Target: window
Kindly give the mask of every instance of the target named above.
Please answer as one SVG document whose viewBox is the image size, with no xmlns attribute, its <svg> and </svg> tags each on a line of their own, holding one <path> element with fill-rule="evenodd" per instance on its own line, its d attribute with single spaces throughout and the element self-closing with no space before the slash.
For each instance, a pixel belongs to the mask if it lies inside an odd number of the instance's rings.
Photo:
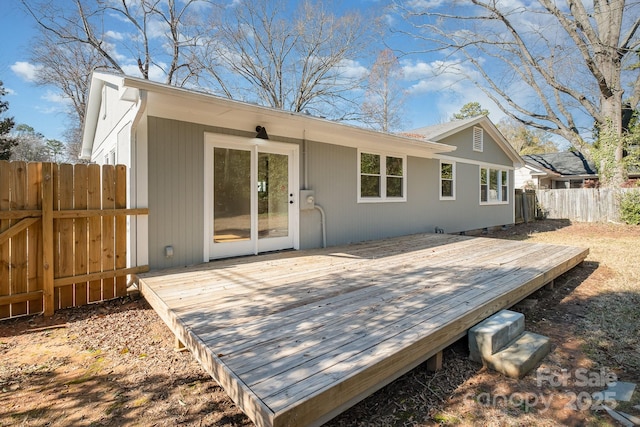
<svg viewBox="0 0 640 427">
<path fill-rule="evenodd" d="M 441 161 L 440 166 L 440 200 L 455 200 L 455 163 Z"/>
<path fill-rule="evenodd" d="M 508 177 L 508 171 L 491 168 L 480 167 L 480 201 L 482 204 L 503 203 L 507 203 L 508 201 L 509 188 Z"/>
<path fill-rule="evenodd" d="M 473 127 L 473 150 L 478 152 L 482 152 L 483 150 L 483 129 L 479 127 Z"/>
<path fill-rule="evenodd" d="M 406 201 L 406 188 L 405 171 L 406 157 L 402 156 L 395 156 L 363 152 L 359 152 L 359 179 L 358 186 L 359 196 L 358 200 L 362 202 L 377 201 Z"/>
</svg>

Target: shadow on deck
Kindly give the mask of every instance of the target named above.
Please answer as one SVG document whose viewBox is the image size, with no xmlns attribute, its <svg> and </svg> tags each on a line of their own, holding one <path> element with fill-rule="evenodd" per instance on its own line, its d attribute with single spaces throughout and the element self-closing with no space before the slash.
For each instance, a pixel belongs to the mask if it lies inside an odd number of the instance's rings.
<svg viewBox="0 0 640 427">
<path fill-rule="evenodd" d="M 212 262 L 188 268 L 160 271 L 140 276 L 140 287 L 144 296 L 176 335 L 253 421 L 260 426 L 320 425 L 420 364 L 463 336 L 470 327 L 501 309 L 511 306 L 584 260 L 589 250 L 571 247 L 449 235 L 423 234 L 319 250 L 287 252 Z"/>
</svg>

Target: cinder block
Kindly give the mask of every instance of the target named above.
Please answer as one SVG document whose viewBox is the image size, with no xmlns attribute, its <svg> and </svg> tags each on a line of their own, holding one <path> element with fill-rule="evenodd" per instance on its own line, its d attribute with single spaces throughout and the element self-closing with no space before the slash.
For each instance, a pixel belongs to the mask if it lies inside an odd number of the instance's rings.
<svg viewBox="0 0 640 427">
<path fill-rule="evenodd" d="M 524 315 L 510 310 L 502 310 L 471 328 L 468 333 L 468 340 L 471 360 L 482 363 L 484 357 L 492 355 L 500 350 L 524 332 Z"/>
<path fill-rule="evenodd" d="M 524 332 L 523 334 L 507 346 L 502 350 L 492 355 L 484 357 L 484 362 L 487 367 L 513 378 L 520 378 L 536 366 L 550 351 L 550 338 L 530 332 Z"/>
</svg>

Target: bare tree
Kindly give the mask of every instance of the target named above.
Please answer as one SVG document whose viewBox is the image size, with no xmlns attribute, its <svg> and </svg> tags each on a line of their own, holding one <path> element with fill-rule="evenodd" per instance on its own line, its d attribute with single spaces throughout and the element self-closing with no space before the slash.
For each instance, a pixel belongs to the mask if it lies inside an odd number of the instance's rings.
<svg viewBox="0 0 640 427">
<path fill-rule="evenodd" d="M 520 155 L 551 153 L 557 152 L 558 148 L 551 138 L 551 134 L 543 130 L 529 127 L 514 119 L 509 117 L 505 117 L 499 121 L 496 125 L 505 138 Z"/>
<path fill-rule="evenodd" d="M 509 116 L 527 125 L 560 135 L 577 147 L 584 147 L 584 129 L 580 129 L 581 118 L 590 117 L 597 128 L 609 130 L 619 137 L 625 127 L 622 121 L 624 99 L 631 109 L 636 109 L 640 100 L 640 69 L 626 66 L 636 59 L 640 46 L 639 34 L 640 18 L 638 2 L 592 0 L 589 6 L 581 0 L 558 2 L 551 0 L 540 0 L 523 3 L 471 0 L 470 3 L 447 2 L 447 9 L 405 8 L 404 11 L 417 30 L 413 35 L 430 43 L 431 51 L 440 51 L 448 55 L 447 67 L 469 77 L 471 70 L 481 78 L 471 79 Z M 618 182 L 623 179 L 622 156 L 622 144 L 619 143 L 609 167 L 617 168 L 614 181 Z"/>
<path fill-rule="evenodd" d="M 308 111 L 314 114 L 340 119 L 352 118 L 356 108 L 353 91 L 360 86 L 365 73 L 360 70 L 354 71 L 355 57 L 363 51 L 367 40 L 366 35 L 369 28 L 358 13 L 348 13 L 338 17 L 331 12 L 326 2 L 301 1 L 294 12 L 288 12 L 286 4 L 276 0 L 239 0 L 222 15 L 215 13 L 211 16 L 207 40 L 200 43 L 200 66 L 213 74 L 221 89 L 225 94 L 272 107 L 298 112 Z"/>
<path fill-rule="evenodd" d="M 362 106 L 363 116 L 363 121 L 376 129 L 386 132 L 402 129 L 403 124 L 403 107 L 406 94 L 400 82 L 404 76 L 397 57 L 391 49 L 385 49 L 378 54 L 369 75 L 369 82 L 365 96 L 365 101 Z"/>
<path fill-rule="evenodd" d="M 143 78 L 151 79 L 154 66 L 158 75 L 164 76 L 164 83 L 180 86 L 186 84 L 192 76 L 189 63 L 185 61 L 185 56 L 183 50 L 195 43 L 195 36 L 190 34 L 191 27 L 182 24 L 194 18 L 197 12 L 191 11 L 196 3 L 204 3 L 205 0 L 187 0 L 183 1 L 167 0 L 98 0 L 91 2 L 80 0 L 72 0 L 73 8 L 69 7 L 67 2 L 48 0 L 20 0 L 26 10 L 35 20 L 44 34 L 61 44 L 77 44 L 85 46 L 102 59 L 106 67 L 123 74 L 134 64 Z M 126 34 L 119 34 L 108 27 L 109 21 L 115 19 L 126 26 Z"/>
</svg>

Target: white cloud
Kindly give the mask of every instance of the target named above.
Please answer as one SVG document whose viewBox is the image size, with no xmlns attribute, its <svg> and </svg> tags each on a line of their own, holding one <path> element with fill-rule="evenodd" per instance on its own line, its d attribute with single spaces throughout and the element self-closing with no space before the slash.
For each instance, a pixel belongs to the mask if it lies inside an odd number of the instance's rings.
<svg viewBox="0 0 640 427">
<path fill-rule="evenodd" d="M 16 91 L 10 88 L 6 87 L 4 87 L 4 89 L 7 95 L 16 95 L 17 93 Z"/>
<path fill-rule="evenodd" d="M 150 39 L 161 38 L 165 37 L 169 31 L 169 27 L 167 23 L 158 19 L 154 20 L 148 21 L 147 28 L 147 35 Z"/>
<path fill-rule="evenodd" d="M 167 66 L 163 62 L 158 65 L 152 65 L 149 69 L 149 78 L 151 81 L 162 82 L 166 81 L 166 74 L 162 67 Z M 123 71 L 126 75 L 132 76 L 143 77 L 139 69 L 137 64 L 128 64 L 121 67 Z"/>
<path fill-rule="evenodd" d="M 47 90 L 41 97 L 41 99 L 45 100 L 52 103 L 64 105 L 68 105 L 72 102 L 69 98 L 58 92 L 55 92 L 51 90 Z"/>
<path fill-rule="evenodd" d="M 445 61 L 437 60 L 430 62 L 421 61 L 414 63 L 403 61 L 402 66 L 405 80 L 411 82 L 408 91 L 411 94 L 418 94 L 446 90 L 458 92 L 463 92 L 466 86 L 471 83 L 470 79 L 476 79 L 480 77 L 476 71 L 457 61 Z"/>
<path fill-rule="evenodd" d="M 24 80 L 28 82 L 32 82 L 35 80 L 37 73 L 42 67 L 41 65 L 32 64 L 28 62 L 19 61 L 10 66 L 11 70 L 19 77 Z"/>
<path fill-rule="evenodd" d="M 443 2 L 443 0 L 412 0 L 407 3 L 407 5 L 410 9 L 417 10 L 431 9 L 439 7 Z"/>
<path fill-rule="evenodd" d="M 124 40 L 125 37 L 123 33 L 115 31 L 110 30 L 106 32 L 105 32 L 104 36 L 107 38 L 109 38 L 115 40 Z"/>
<path fill-rule="evenodd" d="M 362 78 L 368 74 L 368 69 L 360 64 L 358 61 L 350 60 L 345 59 L 345 60 L 340 61 L 339 67 L 340 67 L 342 77 L 351 78 Z"/>
</svg>

